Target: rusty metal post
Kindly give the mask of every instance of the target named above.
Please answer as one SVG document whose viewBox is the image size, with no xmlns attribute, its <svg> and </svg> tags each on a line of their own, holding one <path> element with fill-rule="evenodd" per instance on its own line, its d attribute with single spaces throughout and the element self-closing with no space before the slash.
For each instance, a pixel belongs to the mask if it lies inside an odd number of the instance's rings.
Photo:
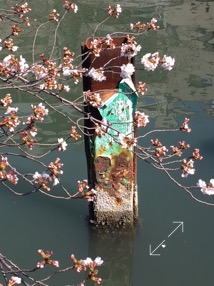
<svg viewBox="0 0 214 286">
<path fill-rule="evenodd" d="M 134 115 L 137 103 L 137 96 L 133 82 L 134 79 L 128 79 L 122 80 L 120 77 L 120 66 L 128 63 L 127 57 L 120 57 L 121 44 L 126 42 L 126 37 L 115 37 L 114 42 L 116 46 L 114 49 L 103 49 L 99 57 L 95 57 L 90 51 L 90 43 L 92 39 L 87 39 L 86 43 L 82 43 L 83 64 L 83 68 L 99 68 L 105 66 L 105 71 L 106 81 L 101 82 L 95 81 L 89 77 L 83 77 L 83 87 L 84 91 L 99 92 L 103 103 L 101 107 L 95 108 L 86 102 L 85 112 L 100 121 L 106 119 L 109 124 L 108 132 L 103 137 L 96 136 L 94 125 L 91 120 L 86 117 L 85 122 L 85 147 L 88 169 L 88 178 L 90 186 L 96 189 L 97 193 L 95 200 L 90 205 L 90 210 L 91 221 L 98 225 L 107 225 L 111 226 L 124 225 L 133 225 L 138 215 L 138 211 L 136 173 L 136 157 L 134 153 L 134 147 L 127 149 L 122 147 L 118 140 L 120 134 L 134 138 L 136 134 L 136 129 L 133 123 Z"/>
</svg>

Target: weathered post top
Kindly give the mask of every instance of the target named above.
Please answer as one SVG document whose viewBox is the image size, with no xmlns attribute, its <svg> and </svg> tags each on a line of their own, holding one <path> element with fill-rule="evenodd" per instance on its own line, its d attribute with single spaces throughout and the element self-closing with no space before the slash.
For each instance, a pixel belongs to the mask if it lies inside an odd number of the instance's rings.
<svg viewBox="0 0 214 286">
<path fill-rule="evenodd" d="M 136 110 L 137 100 L 137 94 L 132 80 L 127 78 L 122 80 L 120 76 L 120 67 L 124 64 L 128 64 L 128 57 L 120 57 L 121 49 L 121 45 L 126 42 L 126 37 L 116 37 L 114 42 L 116 47 L 113 49 L 104 49 L 100 52 L 100 56 L 96 57 L 90 53 L 90 42 L 93 39 L 87 39 L 86 44 L 82 44 L 83 62 L 83 67 L 89 69 L 93 68 L 98 69 L 105 66 L 104 73 L 106 80 L 101 82 L 96 81 L 89 77 L 84 77 L 83 82 L 84 91 L 99 92 L 102 100 L 102 106 L 95 108 L 86 102 L 85 111 L 93 117 L 99 124 L 103 130 L 102 136 L 96 134 L 95 124 L 86 117 L 85 124 L 85 147 L 88 166 L 88 178 L 90 186 L 94 188 L 97 192 L 95 200 L 91 205 L 91 219 L 95 224 L 100 225 L 116 226 L 121 225 L 133 225 L 137 215 L 137 207 L 136 164 L 136 158 L 134 154 L 134 147 L 121 144 L 121 138 L 125 137 L 129 140 L 133 140 L 136 132 L 134 122 L 134 114 Z M 107 122 L 107 126 L 102 126 L 101 121 Z"/>
<path fill-rule="evenodd" d="M 88 69 L 92 68 L 98 69 L 104 66 L 104 75 L 107 77 L 105 82 L 94 81 L 91 77 L 83 77 L 83 87 L 84 91 L 90 90 L 92 92 L 100 90 L 106 90 L 117 89 L 119 83 L 121 79 L 120 74 L 121 70 L 120 67 L 124 64 L 128 64 L 129 62 L 127 57 L 120 57 L 121 51 L 121 46 L 127 42 L 127 37 L 113 37 L 115 48 L 107 48 L 105 44 L 102 45 L 102 49 L 98 58 L 90 51 L 91 41 L 93 41 L 93 38 L 88 38 L 85 43 L 81 44 L 82 57 L 83 61 L 83 67 Z M 134 58 L 132 58 L 131 63 L 134 64 Z M 134 82 L 134 75 L 131 80 Z"/>
</svg>

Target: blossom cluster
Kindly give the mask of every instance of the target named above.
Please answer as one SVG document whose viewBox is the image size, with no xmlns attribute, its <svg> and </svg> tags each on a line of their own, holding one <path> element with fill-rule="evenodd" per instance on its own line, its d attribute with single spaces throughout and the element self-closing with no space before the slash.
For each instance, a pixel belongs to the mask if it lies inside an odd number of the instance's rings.
<svg viewBox="0 0 214 286">
<path fill-rule="evenodd" d="M 128 34 L 127 36 L 127 42 L 122 44 L 121 49 L 121 57 L 126 56 L 124 57 L 128 57 L 129 61 L 132 57 L 135 57 L 141 49 L 142 48 L 140 44 L 139 46 L 135 40 L 135 37 L 130 37 Z"/>
<path fill-rule="evenodd" d="M 115 16 L 115 18 L 118 18 L 122 11 L 122 9 L 120 5 L 121 4 L 116 4 L 116 6 L 114 7 L 109 6 L 108 8 L 108 12 L 109 16 Z"/>
<path fill-rule="evenodd" d="M 101 81 L 105 81 L 106 79 L 106 75 L 105 77 L 104 72 L 102 68 L 96 69 L 92 67 L 86 74 L 86 76 L 88 76 L 92 78 L 93 80 L 101 82 Z"/>
<path fill-rule="evenodd" d="M 62 72 L 63 76 L 70 77 L 72 77 L 74 80 L 74 84 L 76 84 L 79 82 L 79 78 L 82 78 L 84 71 L 85 70 L 80 70 L 73 65 L 74 58 L 75 53 L 71 51 L 66 47 L 64 47 L 63 50 L 63 60 L 62 64 L 59 65 L 59 70 Z M 66 91 L 68 91 L 67 89 Z M 65 87 L 64 88 L 65 90 Z"/>
<path fill-rule="evenodd" d="M 59 175 L 62 175 L 64 171 L 60 170 L 63 166 L 64 165 L 60 162 L 60 158 L 56 158 L 54 162 L 52 162 L 49 164 L 47 172 L 40 173 L 37 171 L 34 173 L 33 178 L 33 182 L 40 188 L 42 188 L 47 191 L 50 191 L 50 189 L 47 185 L 51 182 L 53 181 L 53 186 L 57 186 L 55 185 L 59 184 Z"/>
<path fill-rule="evenodd" d="M 54 21 L 58 22 L 59 20 L 58 16 L 59 18 L 59 13 L 55 10 L 57 9 L 53 9 L 51 13 L 50 11 L 49 18 L 50 21 Z"/>
<path fill-rule="evenodd" d="M 33 176 L 34 183 L 38 185 L 40 189 L 41 188 L 42 188 L 47 191 L 50 191 L 50 189 L 47 185 L 50 181 L 51 183 L 51 177 L 48 173 L 44 173 L 40 174 L 40 173 L 36 171 Z"/>
<path fill-rule="evenodd" d="M 58 185 L 56 184 L 60 184 L 59 183 L 58 175 L 62 175 L 63 173 L 63 171 L 58 169 L 61 169 L 63 165 L 64 164 L 60 162 L 60 158 L 56 158 L 55 161 L 50 163 L 48 167 L 49 173 L 50 171 L 50 176 L 53 180 L 53 186 Z"/>
<path fill-rule="evenodd" d="M 30 26 L 29 19 L 25 14 L 29 13 L 31 10 L 31 8 L 29 6 L 27 2 L 23 3 L 25 4 L 20 5 L 16 4 L 15 6 L 11 8 L 14 14 L 17 15 L 18 15 L 19 18 L 22 19 L 23 23 L 27 26 Z"/>
<path fill-rule="evenodd" d="M 0 181 L 8 181 L 14 185 L 18 183 L 18 178 L 16 174 L 16 170 L 15 168 L 11 168 L 9 164 L 8 159 L 7 157 L 0 156 Z"/>
<path fill-rule="evenodd" d="M 22 56 L 21 54 L 19 58 L 14 57 L 16 56 L 12 54 L 10 54 L 6 56 L 0 64 L 0 75 L 7 78 L 11 75 L 17 74 L 17 73 L 21 75 L 26 75 L 28 71 L 29 66 L 26 62 L 26 61 Z M 15 48 L 14 47 L 13 45 L 11 49 Z"/>
<path fill-rule="evenodd" d="M 204 181 L 200 179 L 199 178 L 197 185 L 197 186 L 201 188 L 201 192 L 204 194 L 210 195 L 214 195 L 214 179 L 210 179 L 209 183 L 207 183 Z"/>
<path fill-rule="evenodd" d="M 78 134 L 76 128 L 76 126 L 72 126 L 71 129 L 71 135 L 70 133 L 71 138 L 76 139 L 74 140 L 79 140 L 77 139 L 81 138 L 81 135 Z"/>
<path fill-rule="evenodd" d="M 131 77 L 134 73 L 135 72 L 135 68 L 132 63 L 127 63 L 129 64 L 124 64 L 119 68 L 121 68 L 121 72 L 120 74 L 121 78 L 125 79 L 127 78 L 131 78 Z"/>
<path fill-rule="evenodd" d="M 153 146 L 162 147 L 163 146 L 159 139 L 154 139 L 156 140 L 151 139 L 151 142 Z"/>
<path fill-rule="evenodd" d="M 85 199 L 89 202 L 95 201 L 94 200 L 94 198 L 97 192 L 92 187 L 91 189 L 88 185 L 88 181 L 86 180 L 82 180 L 84 181 L 79 181 L 77 182 L 78 186 L 78 191 L 84 199 Z"/>
<path fill-rule="evenodd" d="M 64 5 L 63 6 L 66 11 L 68 11 L 73 10 L 75 14 L 76 12 L 77 14 L 78 8 L 78 7 L 75 3 L 71 3 L 70 0 L 65 0 Z"/>
<path fill-rule="evenodd" d="M 184 159 L 182 162 L 181 169 L 182 173 L 181 176 L 186 178 L 189 175 L 194 175 L 195 173 L 194 165 L 194 161 L 192 159 L 188 160 Z"/>
<path fill-rule="evenodd" d="M 37 133 L 37 128 L 34 126 L 32 124 L 29 130 L 23 130 L 19 132 L 21 138 L 24 145 L 26 146 L 31 150 L 32 150 L 35 143 L 37 143 L 37 140 L 31 137 L 32 136 L 34 137 Z"/>
<path fill-rule="evenodd" d="M 171 147 L 170 145 L 170 147 L 175 155 L 179 157 L 181 157 L 183 153 L 182 152 L 181 150 L 185 150 L 190 148 L 190 146 L 188 143 L 187 145 L 185 141 L 179 141 L 178 143 L 178 147 L 177 145 L 176 147 L 172 145 Z"/>
<path fill-rule="evenodd" d="M 100 96 L 100 93 L 95 92 L 91 92 L 89 89 L 88 91 L 84 92 L 84 96 L 86 101 L 91 105 L 96 108 L 101 107 L 103 104 L 102 100 Z"/>
<path fill-rule="evenodd" d="M 2 127 L 6 127 L 10 132 L 14 132 L 15 129 L 20 123 L 21 122 L 16 114 L 17 114 L 18 108 L 16 107 L 11 107 L 10 104 L 12 103 L 12 99 L 10 94 L 6 94 L 4 98 L 1 99 L 1 104 L 6 110 L 5 115 L 7 116 L 2 116 L 3 121 L 1 123 L 0 121 L 0 126 Z"/>
<path fill-rule="evenodd" d="M 137 141 L 137 139 L 136 138 L 132 138 L 132 136 L 128 135 L 124 135 L 120 133 L 118 137 L 118 143 L 122 145 L 120 146 L 125 149 L 132 150 L 135 145 L 136 147 Z"/>
<path fill-rule="evenodd" d="M 45 268 L 43 267 L 47 264 L 48 265 L 52 265 L 56 267 L 59 267 L 59 262 L 56 260 L 49 259 L 53 256 L 53 252 L 51 251 L 47 251 L 45 252 L 41 249 L 39 249 L 38 252 L 41 256 L 43 260 L 37 263 L 37 268 Z"/>
<path fill-rule="evenodd" d="M 66 150 L 66 148 L 68 145 L 66 141 L 62 138 L 58 138 L 58 147 L 57 147 L 59 151 L 63 151 L 62 152 Z"/>
<path fill-rule="evenodd" d="M 14 14 L 18 14 L 20 18 L 23 18 L 23 14 L 25 14 L 31 11 L 31 7 L 30 9 L 29 6 L 27 2 L 23 3 L 25 4 L 20 5 L 16 4 L 13 8 L 12 6 L 12 10 Z"/>
<path fill-rule="evenodd" d="M 32 111 L 33 111 L 33 115 L 29 116 L 24 124 L 26 125 L 26 130 L 21 131 L 20 134 L 21 137 L 24 144 L 31 150 L 32 150 L 33 146 L 33 144 L 37 142 L 37 140 L 32 138 L 31 137 L 31 136 L 34 137 L 37 135 L 37 131 L 36 122 L 41 122 L 45 119 L 43 118 L 48 115 L 49 110 L 45 108 L 45 106 L 41 103 L 37 104 L 39 105 L 31 105 Z"/>
<path fill-rule="evenodd" d="M 90 48 L 91 53 L 93 53 L 95 57 L 99 57 L 100 56 L 100 52 L 104 49 L 109 48 L 114 49 L 115 47 L 114 41 L 112 37 L 108 34 L 105 37 L 101 38 L 94 38 L 94 39 L 90 41 L 89 50 Z"/>
<path fill-rule="evenodd" d="M 132 22 L 130 25 L 131 30 L 136 30 L 138 32 L 144 32 L 146 30 L 155 30 L 159 29 L 159 26 L 156 25 L 157 21 L 157 19 L 156 18 L 152 18 L 151 21 L 146 24 L 144 23 L 140 24 L 142 23 L 139 21 L 134 24 Z"/>
<path fill-rule="evenodd" d="M 156 147 L 154 153 L 154 154 L 158 159 L 161 163 L 163 159 L 162 156 L 165 156 L 167 154 L 168 150 L 165 146 L 163 146 L 159 139 L 154 139 L 156 140 L 151 139 L 151 141 L 152 145 Z"/>
<path fill-rule="evenodd" d="M 15 46 L 13 42 L 13 39 L 9 37 L 10 38 L 5 39 L 2 43 L 2 40 L 0 40 L 0 50 L 5 49 L 6 49 L 11 52 L 13 52 L 17 51 L 18 47 L 19 46 Z M 3 70 L 3 67 L 5 70 L 9 70 L 9 68 L 7 68 L 0 63 L 1 70 Z M 2 71 L 2 75 L 4 75 L 3 73 Z"/>
<path fill-rule="evenodd" d="M 92 260 L 92 259 L 88 257 L 84 260 L 80 259 L 81 260 L 77 260 L 75 256 L 72 253 L 71 258 L 71 259 L 77 272 L 80 272 L 89 270 L 88 275 L 88 279 L 89 279 L 95 283 L 97 284 L 101 284 L 102 279 L 99 277 L 97 277 L 98 273 L 99 273 L 97 269 L 96 268 L 97 266 L 101 266 L 103 263 L 103 259 L 102 261 L 101 257 L 96 257 L 95 260 Z"/>
<path fill-rule="evenodd" d="M 19 28 L 18 24 L 17 23 L 15 24 L 11 27 L 12 31 L 11 34 L 14 36 L 18 36 L 19 34 L 20 33 L 24 31 L 23 29 Z"/>
<path fill-rule="evenodd" d="M 144 95 L 147 90 L 146 85 L 146 83 L 144 83 L 140 81 L 140 83 L 139 81 L 136 89 L 139 94 Z"/>
<path fill-rule="evenodd" d="M 12 286 L 17 284 L 21 284 L 21 278 L 16 276 L 12 276 L 9 280 L 7 286 Z"/>
<path fill-rule="evenodd" d="M 196 160 L 202 160 L 203 158 L 204 157 L 200 155 L 200 150 L 197 148 L 195 148 L 192 155 L 192 158 Z"/>
<path fill-rule="evenodd" d="M 165 70 L 171 70 L 175 63 L 175 59 L 169 56 L 164 55 L 162 59 L 160 57 L 158 52 L 156 52 L 152 54 L 150 53 L 145 54 L 141 59 L 141 63 L 144 65 L 144 69 L 147 71 L 154 71 L 159 65 Z"/>
<path fill-rule="evenodd" d="M 94 130 L 95 134 L 100 138 L 103 136 L 105 136 L 106 132 L 106 125 L 95 123 L 94 126 L 95 129 Z"/>
<path fill-rule="evenodd" d="M 97 38 L 93 39 L 90 43 L 90 46 L 89 47 L 91 51 L 95 56 L 95 57 L 99 57 L 100 55 L 101 49 L 102 51 L 102 43 L 101 39 L 95 39 Z"/>
<path fill-rule="evenodd" d="M 105 45 L 106 43 L 107 48 L 109 48 L 114 49 L 115 47 L 114 41 L 112 37 L 111 37 L 108 33 L 104 39 L 103 40 Z"/>
<path fill-rule="evenodd" d="M 147 123 L 149 123 L 149 116 L 144 114 L 143 112 L 136 111 L 134 117 L 134 121 L 137 127 L 146 127 Z"/>
<path fill-rule="evenodd" d="M 162 160 L 161 156 L 165 156 L 167 154 L 168 150 L 165 146 L 163 146 L 155 148 L 155 156 L 159 159 L 160 163 L 163 159 Z"/>
</svg>

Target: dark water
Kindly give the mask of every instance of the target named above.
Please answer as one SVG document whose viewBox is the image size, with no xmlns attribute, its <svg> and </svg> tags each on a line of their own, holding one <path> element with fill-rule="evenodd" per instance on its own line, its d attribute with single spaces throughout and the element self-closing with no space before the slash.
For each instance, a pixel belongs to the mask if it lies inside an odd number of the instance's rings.
<svg viewBox="0 0 214 286">
<path fill-rule="evenodd" d="M 103 278 L 103 285 L 120 286 L 154 286 L 158 285 L 169 286 L 209 286 L 213 285 L 214 245 L 214 208 L 197 203 L 186 193 L 177 187 L 163 174 L 155 170 L 146 163 L 138 161 L 139 210 L 140 218 L 135 231 L 127 231 L 121 230 L 106 232 L 90 229 L 87 223 L 87 203 L 80 201 L 58 201 L 39 195 L 22 198 L 16 197 L 2 190 L 0 194 L 1 205 L 0 210 L 1 224 L 0 241 L 1 251 L 23 267 L 34 266 L 39 258 L 36 253 L 39 248 L 54 250 L 54 257 L 60 261 L 62 266 L 70 264 L 70 254 L 75 253 L 77 257 L 95 257 L 99 254 L 106 262 L 100 273 Z M 199 178 L 206 180 L 214 177 L 214 90 L 213 85 L 214 59 L 213 55 L 214 49 L 214 1 L 191 1 L 185 0 L 133 1 L 119 1 L 124 11 L 119 19 L 106 22 L 101 28 L 97 35 L 103 35 L 108 32 L 125 31 L 129 28 L 129 23 L 138 21 L 145 22 L 156 16 L 160 26 L 159 32 L 152 31 L 140 38 L 139 42 L 142 46 L 143 54 L 157 51 L 175 57 L 176 65 L 170 73 L 158 70 L 152 73 L 146 73 L 140 70 L 140 61 L 137 59 L 137 79 L 148 83 L 148 93 L 139 99 L 139 109 L 150 116 L 150 126 L 146 129 L 179 127 L 185 117 L 191 118 L 192 133 L 181 137 L 165 134 L 161 138 L 165 144 L 176 145 L 176 141 L 187 140 L 191 146 L 200 148 L 204 160 L 196 165 L 196 173 L 192 178 L 184 180 L 186 184 L 195 184 Z M 65 19 L 57 39 L 56 57 L 60 52 L 59 46 L 67 46 L 75 51 L 79 51 L 79 43 L 89 36 L 96 26 L 106 15 L 104 10 L 109 4 L 113 5 L 116 1 L 94 1 L 86 0 L 78 2 L 80 12 Z M 86 165 L 82 141 L 70 145 L 68 152 L 61 155 L 61 160 L 64 164 L 65 184 L 71 190 L 76 190 L 76 181 L 86 178 Z M 57 6 L 61 9 L 57 1 L 28 1 L 34 9 L 32 30 L 45 19 L 47 12 Z M 67 123 L 51 116 L 42 134 L 42 138 L 57 138 L 66 134 Z M 46 51 L 50 52 L 53 39 L 50 27 L 47 35 L 46 29 L 41 30 L 38 40 L 36 54 Z M 78 276 L 71 273 L 53 281 L 50 285 L 71 285 L 79 281 Z M 31 60 L 32 31 L 26 34 L 26 56 Z M 160 246 L 156 251 L 160 256 L 149 256 L 149 245 L 154 249 L 165 240 L 164 247 Z M 184 232 L 179 228 L 168 238 L 175 227 L 174 221 L 184 221 Z M 214 199 L 202 195 L 196 190 L 196 197 L 214 203 Z M 81 92 L 81 85 L 74 90 L 74 96 Z M 43 3 L 42 15 L 38 2 Z M 20 108 L 26 105 L 19 101 Z M 31 101 L 25 97 L 25 102 Z"/>
</svg>

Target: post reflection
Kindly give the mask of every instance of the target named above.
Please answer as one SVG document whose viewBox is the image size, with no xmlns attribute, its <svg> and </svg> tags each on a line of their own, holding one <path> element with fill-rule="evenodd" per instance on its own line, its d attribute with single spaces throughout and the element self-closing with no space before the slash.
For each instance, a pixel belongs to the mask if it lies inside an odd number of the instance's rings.
<svg viewBox="0 0 214 286">
<path fill-rule="evenodd" d="M 109 285 L 114 286 L 131 286 L 131 274 L 133 257 L 134 247 L 135 233 L 135 229 L 106 229 L 90 228 L 89 249 L 89 253 L 90 257 L 94 257 L 99 256 L 104 260 L 104 264 L 99 271 L 99 276 L 102 277 L 102 285 L 105 286 Z"/>
</svg>

